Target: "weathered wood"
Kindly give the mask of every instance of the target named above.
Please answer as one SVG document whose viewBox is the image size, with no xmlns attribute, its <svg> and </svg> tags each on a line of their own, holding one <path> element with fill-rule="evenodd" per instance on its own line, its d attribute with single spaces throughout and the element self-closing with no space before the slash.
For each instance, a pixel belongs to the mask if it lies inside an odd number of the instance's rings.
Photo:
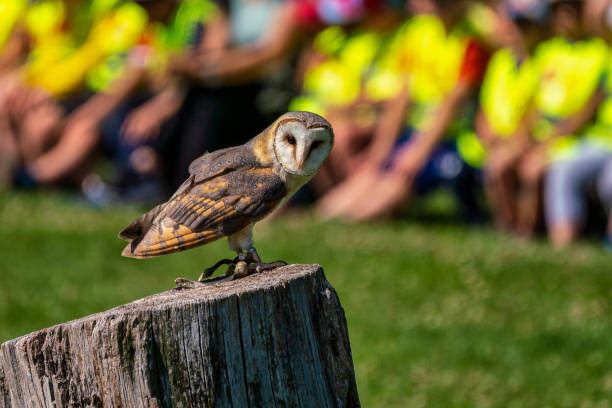
<svg viewBox="0 0 612 408">
<path fill-rule="evenodd" d="M 193 289 L 176 289 L 158 294 L 94 315 L 39 331 L 4 343 L 0 351 L 0 407 L 61 407 L 65 406 L 126 407 L 354 407 L 359 405 L 345 316 L 335 291 L 326 280 L 319 265 L 291 265 L 231 282 L 213 284 Z"/>
</svg>

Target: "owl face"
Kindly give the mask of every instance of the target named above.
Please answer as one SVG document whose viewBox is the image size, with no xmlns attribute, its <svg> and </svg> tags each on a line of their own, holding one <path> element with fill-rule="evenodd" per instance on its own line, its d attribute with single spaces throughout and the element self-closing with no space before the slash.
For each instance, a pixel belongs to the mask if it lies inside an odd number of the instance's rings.
<svg viewBox="0 0 612 408">
<path fill-rule="evenodd" d="M 329 155 L 333 144 L 333 134 L 330 127 L 325 125 L 311 127 L 307 128 L 303 122 L 295 120 L 288 120 L 283 122 L 277 127 L 274 142 L 274 150 L 278 161 L 284 170 L 291 174 L 302 176 L 310 176 L 314 175 Z"/>
</svg>

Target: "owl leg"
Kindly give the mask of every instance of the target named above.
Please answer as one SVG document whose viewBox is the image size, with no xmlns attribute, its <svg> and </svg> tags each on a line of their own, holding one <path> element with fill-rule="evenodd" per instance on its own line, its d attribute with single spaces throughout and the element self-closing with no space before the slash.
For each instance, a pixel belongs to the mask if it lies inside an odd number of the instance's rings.
<svg viewBox="0 0 612 408">
<path fill-rule="evenodd" d="M 242 260 L 242 264 L 246 264 L 243 260 L 246 256 L 243 254 L 238 254 L 240 255 L 233 259 L 222 259 L 220 260 L 210 267 L 205 269 L 196 282 L 185 278 L 177 278 L 175 281 L 178 287 L 185 288 L 192 288 L 202 284 L 225 281 L 232 280 L 234 276 L 240 273 L 243 268 L 239 268 L 236 272 L 236 267 Z M 208 279 L 205 279 L 209 277 L 222 265 L 229 265 L 224 277 L 220 277 Z"/>
<path fill-rule="evenodd" d="M 205 269 L 203 273 L 201 275 L 198 280 L 200 282 L 204 281 L 204 279 L 209 277 L 214 273 L 216 269 L 223 265 L 230 265 L 230 267 L 240 260 L 239 259 L 238 257 L 237 257 L 232 260 L 228 259 L 222 259 L 210 267 Z"/>
<path fill-rule="evenodd" d="M 280 260 L 275 261 L 271 263 L 263 263 L 255 248 L 251 247 L 248 251 L 246 260 L 249 264 L 249 270 L 253 270 L 258 273 L 259 273 L 265 270 L 268 270 L 287 265 L 288 263 L 284 261 Z M 250 264 L 255 264 L 251 266 Z"/>
</svg>

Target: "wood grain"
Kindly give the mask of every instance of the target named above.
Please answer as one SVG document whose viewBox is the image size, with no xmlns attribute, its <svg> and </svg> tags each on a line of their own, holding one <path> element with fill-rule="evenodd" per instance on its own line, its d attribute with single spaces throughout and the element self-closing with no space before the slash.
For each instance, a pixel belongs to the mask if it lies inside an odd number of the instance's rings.
<svg viewBox="0 0 612 408">
<path fill-rule="evenodd" d="M 121 407 L 355 407 L 360 405 L 356 385 L 345 316 L 335 291 L 327 281 L 319 265 L 291 265 L 230 282 L 212 284 L 191 289 L 173 289 L 104 312 L 35 332 L 4 343 L 0 351 L 0 407 L 62 407 L 66 406 Z"/>
</svg>

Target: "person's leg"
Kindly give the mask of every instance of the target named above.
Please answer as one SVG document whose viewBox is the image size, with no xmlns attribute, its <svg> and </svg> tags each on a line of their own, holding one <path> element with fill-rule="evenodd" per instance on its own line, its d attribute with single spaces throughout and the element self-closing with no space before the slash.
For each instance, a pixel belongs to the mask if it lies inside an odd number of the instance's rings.
<svg viewBox="0 0 612 408">
<path fill-rule="evenodd" d="M 381 167 L 378 163 L 365 163 L 342 182 L 325 194 L 317 203 L 317 211 L 319 215 L 325 219 L 347 216 L 353 218 L 375 204 L 376 197 L 375 192 L 381 190 L 383 187 L 379 185 L 381 180 L 386 180 L 385 186 L 395 185 L 395 177 L 391 177 L 387 180 L 386 174 L 391 173 L 394 161 L 398 159 L 404 150 L 409 148 L 411 131 L 407 130 L 398 141 L 389 157 Z M 384 193 L 389 191 L 387 188 Z"/>
<path fill-rule="evenodd" d="M 584 222 L 586 205 L 581 183 L 575 172 L 577 161 L 563 161 L 552 164 L 545 179 L 545 192 L 544 196 L 545 214 L 549 239 L 555 247 L 565 247 L 577 239 Z"/>
<path fill-rule="evenodd" d="M 493 218 L 496 225 L 503 230 L 510 231 L 514 229 L 516 224 L 516 192 L 517 186 L 516 161 L 508 158 L 504 155 L 502 151 L 495 150 L 491 152 L 490 158 L 485 167 L 484 174 L 484 182 L 486 196 L 493 214 Z"/>
<path fill-rule="evenodd" d="M 482 188 L 482 179 L 480 170 L 472 167 L 463 161 L 461 170 L 455 179 L 451 180 L 453 189 L 458 200 L 460 215 L 465 222 L 472 223 L 478 223 L 483 221 L 483 212 L 478 199 L 478 195 Z"/>
<path fill-rule="evenodd" d="M 0 188 L 9 187 L 13 181 L 13 174 L 20 162 L 20 155 L 16 137 L 10 124 L 7 115 L 0 115 Z"/>
<path fill-rule="evenodd" d="M 338 217 L 344 217 L 371 197 L 372 192 L 377 188 L 378 183 L 385 173 L 375 168 L 364 167 L 327 192 L 316 204 L 316 210 L 319 216 L 325 219 L 330 219 Z"/>
<path fill-rule="evenodd" d="M 396 171 L 391 172 L 380 173 L 380 176 L 373 185 L 371 189 L 367 192 L 357 204 L 361 204 L 352 208 L 347 218 L 356 221 L 372 220 L 386 218 L 391 216 L 405 203 L 409 200 L 412 187 L 413 180 L 407 179 L 405 175 Z"/>
<path fill-rule="evenodd" d="M 597 178 L 597 188 L 598 196 L 608 217 L 607 234 L 606 241 L 612 250 L 612 153 L 604 164 Z"/>
<path fill-rule="evenodd" d="M 543 185 L 543 180 L 548 169 L 543 157 L 535 151 L 525 157 L 518 166 L 518 171 L 519 187 L 517 205 L 517 229 L 518 233 L 527 237 L 531 237 L 535 234 L 541 220 Z M 540 158 L 534 161 L 534 157 Z"/>
<path fill-rule="evenodd" d="M 606 195 L 606 190 L 608 181 L 605 176 L 605 171 L 602 170 L 610 156 L 607 152 L 586 146 L 581 146 L 574 157 L 560 161 L 556 161 L 551 165 L 545 181 L 545 212 L 549 238 L 554 245 L 558 247 L 567 246 L 578 238 L 586 218 L 586 195 L 590 186 L 597 185 L 603 203 L 609 202 Z"/>
<path fill-rule="evenodd" d="M 405 173 L 399 170 L 400 164 L 405 160 L 415 160 L 414 153 L 409 137 L 402 139 L 389 159 L 385 171 L 381 171 L 376 174 L 371 187 L 365 190 L 361 198 L 349 210 L 348 218 L 354 220 L 371 220 L 389 217 L 402 207 L 410 198 L 412 194 L 423 195 L 436 188 L 444 181 L 440 174 L 447 171 L 452 173 L 459 169 L 455 166 L 457 155 L 448 156 L 445 144 L 440 145 L 427 159 L 425 165 L 415 173 Z"/>
</svg>

